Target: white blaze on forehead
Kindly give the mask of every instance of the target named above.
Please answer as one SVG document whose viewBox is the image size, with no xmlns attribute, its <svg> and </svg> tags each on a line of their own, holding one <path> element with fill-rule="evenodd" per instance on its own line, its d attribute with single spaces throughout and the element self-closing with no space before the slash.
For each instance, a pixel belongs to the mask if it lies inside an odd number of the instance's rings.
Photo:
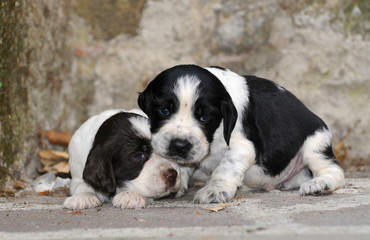
<svg viewBox="0 0 370 240">
<path fill-rule="evenodd" d="M 199 124 L 194 117 L 194 105 L 199 96 L 199 88 L 200 80 L 192 75 L 187 75 L 178 79 L 173 89 L 173 91 L 179 101 L 179 105 L 177 110 L 157 133 L 153 134 L 152 139 L 152 143 L 153 147 L 160 155 L 170 157 L 168 154 L 168 150 L 172 140 L 177 138 L 189 141 L 192 147 L 188 154 L 187 158 L 182 160 L 187 163 L 194 162 L 199 162 L 208 152 L 209 148 L 209 144 Z"/>
<path fill-rule="evenodd" d="M 149 124 L 149 122 L 147 118 L 138 116 L 133 117 L 129 118 L 129 120 L 131 123 L 141 136 L 149 139 L 151 138 L 151 134 Z"/>
<path fill-rule="evenodd" d="M 198 90 L 197 90 L 200 83 L 199 79 L 193 76 L 186 75 L 186 76 L 179 78 L 174 88 L 174 92 L 177 97 L 179 101 L 179 109 L 182 113 L 189 112 L 194 104 L 198 97 Z"/>
</svg>

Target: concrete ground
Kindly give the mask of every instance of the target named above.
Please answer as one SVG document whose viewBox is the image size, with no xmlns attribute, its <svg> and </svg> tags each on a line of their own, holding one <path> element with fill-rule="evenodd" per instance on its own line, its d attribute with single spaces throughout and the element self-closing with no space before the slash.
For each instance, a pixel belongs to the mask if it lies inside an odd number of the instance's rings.
<svg viewBox="0 0 370 240">
<path fill-rule="evenodd" d="M 33 193 L 24 193 L 14 198 L 0 198 L 0 239 L 86 239 L 90 238 L 101 239 L 150 239 L 154 238 L 169 239 L 197 239 L 202 240 L 247 238 L 252 239 L 318 239 L 370 239 L 370 178 L 349 178 L 345 187 L 330 195 L 314 196 L 301 196 L 295 191 L 249 192 L 239 191 L 236 198 L 225 206 L 220 206 L 221 210 L 215 212 L 203 208 L 216 208 L 219 204 L 192 204 L 191 200 L 196 189 L 192 188 L 185 197 L 178 199 L 165 199 L 153 201 L 147 208 L 139 210 L 122 210 L 115 208 L 109 203 L 97 208 L 80 211 L 71 211 L 62 207 L 65 197 L 63 193 L 55 194 L 51 196 L 39 196 Z"/>
</svg>

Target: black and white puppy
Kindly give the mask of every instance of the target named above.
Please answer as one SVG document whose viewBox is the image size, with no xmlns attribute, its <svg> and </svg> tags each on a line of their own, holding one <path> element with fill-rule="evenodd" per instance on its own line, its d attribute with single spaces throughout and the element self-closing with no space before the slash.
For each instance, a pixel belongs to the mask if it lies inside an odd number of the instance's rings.
<svg viewBox="0 0 370 240">
<path fill-rule="evenodd" d="M 186 191 L 189 177 L 195 164 L 203 170 L 211 175 L 205 186 L 196 193 L 194 203 L 226 202 L 235 196 L 237 188 L 244 182 L 248 187 L 269 190 L 299 188 L 302 195 L 328 193 L 344 186 L 344 175 L 332 151 L 331 134 L 324 122 L 307 108 L 292 94 L 282 87 L 271 81 L 253 76 L 241 76 L 229 70 L 217 67 L 202 68 L 195 65 L 179 65 L 164 71 L 157 76 L 139 96 L 138 102 L 140 107 L 150 118 L 153 148 L 161 155 L 172 158 L 182 165 L 182 186 L 176 196 L 182 196 Z"/>
<path fill-rule="evenodd" d="M 141 208 L 147 206 L 147 198 L 160 198 L 178 190 L 180 186 L 180 178 L 178 165 L 154 153 L 151 144 L 151 136 L 148 119 L 144 115 L 141 110 L 126 111 L 118 109 L 105 111 L 88 119 L 74 134 L 69 145 L 69 164 L 72 177 L 70 189 L 72 196 L 65 200 L 64 207 L 71 209 L 84 209 L 98 206 L 107 201 L 112 201 L 113 206 L 121 208 Z"/>
</svg>

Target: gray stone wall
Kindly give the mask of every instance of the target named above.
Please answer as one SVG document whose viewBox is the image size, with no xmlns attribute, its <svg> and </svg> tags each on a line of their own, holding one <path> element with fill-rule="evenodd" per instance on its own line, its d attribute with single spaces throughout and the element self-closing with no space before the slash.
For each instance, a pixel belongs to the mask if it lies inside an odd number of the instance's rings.
<svg viewBox="0 0 370 240">
<path fill-rule="evenodd" d="M 361 159 L 370 164 L 370 110 L 368 106 L 370 98 L 370 2 L 366 0 L 295 1 L 291 0 L 186 0 L 182 1 L 160 0 L 133 1 L 127 0 L 106 1 L 84 0 L 69 1 L 43 0 L 38 1 L 19 1 L 17 6 L 23 13 L 18 13 L 22 26 L 22 50 L 17 54 L 21 57 L 17 66 L 27 69 L 22 86 L 28 96 L 20 102 L 28 112 L 14 111 L 16 105 L 3 112 L 0 121 L 1 139 L 5 143 L 7 138 L 5 131 L 9 125 L 9 121 L 4 121 L 4 115 L 17 115 L 21 119 L 27 119 L 28 124 L 17 122 L 21 127 L 20 136 L 28 135 L 27 141 L 21 136 L 10 149 L 0 151 L 3 167 L 6 157 L 15 156 L 14 163 L 6 164 L 12 179 L 30 176 L 38 160 L 35 148 L 40 148 L 36 129 L 46 130 L 50 129 L 74 131 L 84 119 L 107 108 L 136 108 L 137 92 L 142 91 L 150 80 L 161 71 L 176 64 L 193 63 L 204 66 L 215 65 L 226 67 L 241 74 L 255 74 L 275 81 L 294 93 L 312 110 L 326 121 L 334 135 L 334 143 L 343 142 L 349 152 L 349 159 Z M 12 12 L 4 10 L 3 17 Z M 14 84 L 4 81 L 4 75 L 1 80 L 8 85 Z M 2 41 L 0 48 L 7 48 Z M 0 91 L 8 89 L 4 84 Z M 20 99 L 17 94 L 13 93 L 15 99 Z M 24 149 L 14 154 L 15 149 Z M 9 4 L 16 1 L 6 0 Z"/>
</svg>

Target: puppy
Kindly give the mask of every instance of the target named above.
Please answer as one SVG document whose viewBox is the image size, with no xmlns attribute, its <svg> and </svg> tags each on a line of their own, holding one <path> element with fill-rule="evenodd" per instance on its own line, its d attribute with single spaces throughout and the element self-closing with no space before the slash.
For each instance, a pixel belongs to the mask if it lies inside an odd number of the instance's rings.
<svg viewBox="0 0 370 240">
<path fill-rule="evenodd" d="M 328 193 L 344 186 L 344 175 L 332 151 L 331 134 L 324 122 L 307 108 L 292 94 L 284 88 L 271 81 L 253 76 L 241 76 L 229 70 L 217 67 L 202 68 L 194 65 L 179 65 L 164 71 L 157 76 L 139 96 L 138 101 L 140 107 L 150 118 L 153 148 L 162 156 L 169 157 L 181 164 L 182 185 L 176 196 L 181 196 L 186 192 L 189 178 L 195 165 L 211 175 L 205 186 L 196 193 L 194 203 L 226 202 L 233 198 L 237 189 L 243 182 L 249 187 L 268 190 L 277 189 L 285 190 L 299 188 L 302 195 Z"/>
<path fill-rule="evenodd" d="M 178 190 L 180 186 L 179 170 L 177 165 L 152 152 L 151 137 L 148 120 L 140 110 L 125 111 L 121 110 L 107 110 L 88 119 L 74 134 L 69 145 L 69 164 L 72 177 L 70 189 L 72 196 L 65 200 L 64 207 L 71 209 L 84 209 L 98 206 L 107 201 L 112 201 L 113 206 L 121 208 L 144 208 L 147 204 L 147 198 L 160 198 Z"/>
</svg>

